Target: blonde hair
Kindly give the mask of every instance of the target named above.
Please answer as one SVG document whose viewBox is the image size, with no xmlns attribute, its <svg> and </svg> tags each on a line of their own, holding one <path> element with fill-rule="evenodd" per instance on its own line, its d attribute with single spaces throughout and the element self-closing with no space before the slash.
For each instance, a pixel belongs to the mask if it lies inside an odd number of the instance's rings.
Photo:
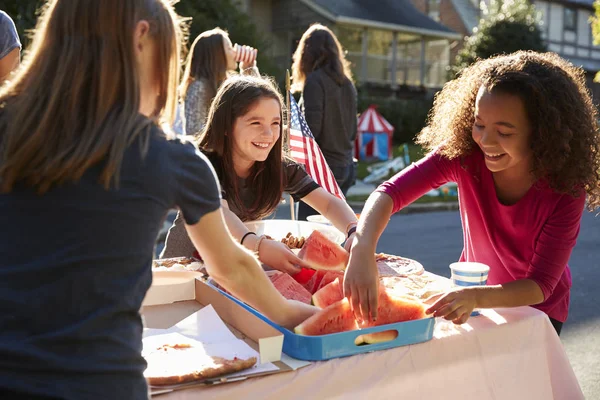
<svg viewBox="0 0 600 400">
<path fill-rule="evenodd" d="M 112 183 L 118 185 L 120 168 L 126 148 L 138 137 L 142 137 L 142 152 L 146 148 L 149 129 L 152 124 L 172 125 L 176 104 L 176 89 L 179 78 L 179 54 L 182 38 L 179 19 L 168 0 L 106 0 L 102 1 L 72 0 L 48 0 L 38 21 L 32 44 L 14 78 L 0 89 L 0 190 L 9 193 L 17 182 L 23 182 L 43 193 L 54 185 L 76 181 L 94 164 L 105 162 L 99 181 L 108 189 Z M 134 51 L 133 34 L 137 21 L 148 20 L 151 35 L 156 45 L 156 71 L 159 81 L 159 92 L 155 109 L 150 118 L 145 118 L 139 113 L 140 101 L 140 84 Z"/>
</svg>

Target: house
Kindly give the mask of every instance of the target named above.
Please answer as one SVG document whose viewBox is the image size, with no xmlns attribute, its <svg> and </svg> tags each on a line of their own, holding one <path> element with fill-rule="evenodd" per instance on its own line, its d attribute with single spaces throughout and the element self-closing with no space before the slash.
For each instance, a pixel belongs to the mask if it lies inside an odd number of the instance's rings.
<svg viewBox="0 0 600 400">
<path fill-rule="evenodd" d="M 450 61 L 450 48 L 465 36 L 438 22 L 421 12 L 408 0 L 242 0 L 242 7 L 272 40 L 272 56 L 282 65 L 291 65 L 291 57 L 302 34 L 312 23 L 320 23 L 329 26 L 336 34 L 347 51 L 347 57 L 352 63 L 356 81 L 363 88 L 374 94 L 408 97 L 439 89 L 446 80 L 446 69 Z"/>
<path fill-rule="evenodd" d="M 594 14 L 593 0 L 532 0 L 533 4 L 540 15 L 542 35 L 547 44 L 549 51 L 555 52 L 586 71 L 586 79 L 596 104 L 600 104 L 600 84 L 593 82 L 594 75 L 600 70 L 600 46 L 594 45 L 591 30 L 590 17 Z M 480 4 L 478 0 L 411 0 L 416 8 L 442 24 L 464 35 L 470 35 L 479 22 L 481 14 Z M 452 61 L 462 46 L 458 45 L 451 50 L 450 57 Z"/>
<path fill-rule="evenodd" d="M 600 104 L 600 84 L 593 82 L 593 78 L 600 69 L 600 45 L 593 45 L 593 38 L 591 30 L 590 17 L 594 14 L 593 0 L 542 0 L 534 2 L 535 7 L 541 14 L 543 37 L 547 41 L 548 50 L 555 52 L 586 71 L 586 79 L 594 97 L 594 101 L 596 105 Z"/>
</svg>

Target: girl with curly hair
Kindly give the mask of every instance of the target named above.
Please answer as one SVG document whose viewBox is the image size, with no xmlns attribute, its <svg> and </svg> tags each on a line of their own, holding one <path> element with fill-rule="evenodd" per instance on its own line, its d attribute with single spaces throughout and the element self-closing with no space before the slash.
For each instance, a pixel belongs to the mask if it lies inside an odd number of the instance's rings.
<svg viewBox="0 0 600 400">
<path fill-rule="evenodd" d="M 583 72 L 555 54 L 521 51 L 480 61 L 464 70 L 457 79 L 446 84 L 436 98 L 428 125 L 419 135 L 417 141 L 430 151 L 427 156 L 382 184 L 370 197 L 362 214 L 352 251 L 344 285 L 345 294 L 351 298 L 355 314 L 362 319 L 376 318 L 378 277 L 373 254 L 378 240 L 391 215 L 432 189 L 451 181 L 458 183 L 460 210 L 464 235 L 464 248 L 459 260 L 480 262 L 490 266 L 488 286 L 462 288 L 430 298 L 427 312 L 462 325 L 467 320 L 474 308 L 513 307 L 531 305 L 546 313 L 558 334 L 568 314 L 571 274 L 567 264 L 579 232 L 580 221 L 587 197 L 587 206 L 590 211 L 600 207 L 600 136 L 597 123 L 597 112 L 586 88 Z"/>
</svg>

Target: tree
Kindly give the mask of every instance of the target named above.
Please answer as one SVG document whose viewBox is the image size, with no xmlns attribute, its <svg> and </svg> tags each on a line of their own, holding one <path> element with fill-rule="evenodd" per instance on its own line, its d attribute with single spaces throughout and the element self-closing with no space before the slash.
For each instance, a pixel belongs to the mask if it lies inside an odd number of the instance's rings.
<svg viewBox="0 0 600 400">
<path fill-rule="evenodd" d="M 194 39 L 200 33 L 218 26 L 228 31 L 232 42 L 249 45 L 258 49 L 258 64 L 262 73 L 275 76 L 279 81 L 284 81 L 283 69 L 277 66 L 269 56 L 270 43 L 265 36 L 257 27 L 246 13 L 242 11 L 238 0 L 180 0 L 175 7 L 179 15 L 189 19 L 190 24 L 189 28 L 190 40 Z M 38 15 L 38 11 L 45 0 L 3 0 L 1 8 L 11 16 L 15 23 L 24 48 L 28 46 L 29 38 L 28 32 L 32 30 L 35 26 Z"/>
<path fill-rule="evenodd" d="M 534 6 L 526 0 L 491 0 L 490 5 L 483 10 L 483 17 L 472 35 L 467 39 L 464 47 L 457 56 L 454 65 L 451 69 L 452 79 L 463 69 L 478 60 L 501 54 L 506 54 L 521 50 L 546 51 L 546 46 L 542 38 L 538 22 L 539 18 Z"/>
</svg>

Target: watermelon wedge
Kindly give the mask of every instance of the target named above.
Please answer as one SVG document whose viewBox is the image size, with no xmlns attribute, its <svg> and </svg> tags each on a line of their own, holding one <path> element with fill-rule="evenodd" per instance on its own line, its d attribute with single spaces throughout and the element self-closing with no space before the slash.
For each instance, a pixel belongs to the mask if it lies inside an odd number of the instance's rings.
<svg viewBox="0 0 600 400">
<path fill-rule="evenodd" d="M 311 293 L 307 291 L 304 287 L 294 280 L 290 275 L 286 273 L 279 272 L 269 277 L 271 281 L 277 290 L 287 299 L 296 300 L 307 304 L 311 304 Z"/>
<path fill-rule="evenodd" d="M 294 330 L 296 334 L 312 336 L 329 334 L 354 330 L 358 329 L 358 325 L 355 319 L 348 299 L 345 298 L 334 303 L 313 315 L 295 328 Z"/>
<path fill-rule="evenodd" d="M 391 294 L 380 284 L 380 289 L 378 301 L 378 317 L 376 321 L 369 321 L 361 326 L 363 328 L 377 326 L 426 318 L 425 307 L 422 302 L 417 299 L 410 296 L 398 296 Z M 355 341 L 356 344 L 365 343 L 370 344 L 383 342 L 393 340 L 397 335 L 396 330 L 391 330 L 358 336 Z"/>
<path fill-rule="evenodd" d="M 322 309 L 323 309 L 334 303 L 343 299 L 343 290 L 338 277 L 334 281 L 326 285 L 317 291 L 312 297 L 312 304 Z"/>
<path fill-rule="evenodd" d="M 323 276 L 316 290 L 315 289 L 315 293 L 335 280 L 338 279 L 340 283 L 340 287 L 343 287 L 344 273 L 344 271 L 327 271 Z"/>
<path fill-rule="evenodd" d="M 349 253 L 339 245 L 333 242 L 320 232 L 316 230 L 310 234 L 298 255 L 301 259 L 308 263 L 310 267 L 316 270 L 322 270 L 333 271 L 345 269 L 349 258 Z"/>
</svg>

